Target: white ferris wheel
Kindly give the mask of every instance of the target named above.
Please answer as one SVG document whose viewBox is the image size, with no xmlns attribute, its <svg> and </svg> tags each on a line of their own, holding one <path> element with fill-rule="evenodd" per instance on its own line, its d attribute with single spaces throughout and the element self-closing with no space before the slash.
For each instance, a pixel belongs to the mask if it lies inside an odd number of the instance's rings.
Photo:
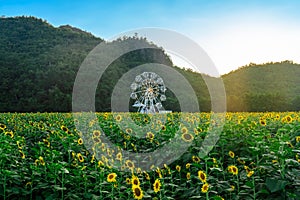
<svg viewBox="0 0 300 200">
<path fill-rule="evenodd" d="M 132 106 L 138 108 L 138 112 L 143 113 L 159 113 L 166 112 L 163 107 L 161 102 L 166 100 L 166 96 L 165 94 L 166 88 L 164 84 L 163 79 L 155 73 L 153 72 L 143 72 L 143 73 L 135 77 L 135 81 L 131 84 L 131 92 L 130 97 L 134 100 L 135 100 L 134 104 Z"/>
</svg>

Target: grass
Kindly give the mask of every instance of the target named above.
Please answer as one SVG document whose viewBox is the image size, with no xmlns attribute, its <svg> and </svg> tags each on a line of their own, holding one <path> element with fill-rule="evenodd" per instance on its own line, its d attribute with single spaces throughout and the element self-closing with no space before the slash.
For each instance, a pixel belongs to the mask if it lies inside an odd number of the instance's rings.
<svg viewBox="0 0 300 200">
<path fill-rule="evenodd" d="M 81 126 L 81 121 L 73 118 L 72 113 L 6 113 L 0 114 L 0 185 L 0 199 L 147 199 L 281 199 L 297 199 L 300 195 L 300 122 L 299 113 L 294 112 L 286 113 L 273 113 L 227 113 L 219 140 L 206 157 L 200 157 L 201 145 L 211 128 L 211 113 L 175 113 L 164 115 L 160 118 L 150 115 L 123 113 L 98 113 L 96 118 Z M 160 161 L 158 166 L 149 166 L 149 170 L 145 171 L 139 168 L 139 164 L 130 159 L 125 152 L 145 154 L 161 148 L 166 145 L 170 145 L 173 138 L 188 149 L 177 159 L 171 163 Z M 114 144 L 116 148 L 108 146 L 104 135 Z"/>
</svg>

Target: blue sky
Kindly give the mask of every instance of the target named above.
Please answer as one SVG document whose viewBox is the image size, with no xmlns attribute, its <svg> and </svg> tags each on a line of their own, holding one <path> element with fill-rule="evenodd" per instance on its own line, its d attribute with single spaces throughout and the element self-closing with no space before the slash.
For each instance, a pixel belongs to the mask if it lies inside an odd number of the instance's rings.
<svg viewBox="0 0 300 200">
<path fill-rule="evenodd" d="M 240 66 L 248 64 L 251 62 L 258 63 L 262 63 L 270 61 L 293 60 L 300 63 L 300 4 L 297 0 L 291 1 L 257 1 L 259 0 L 248 1 L 226 0 L 228 1 L 205 0 L 176 0 L 172 1 L 160 0 L 145 0 L 99 1 L 60 0 L 45 1 L 31 0 L 0 0 L 0 15 L 11 16 L 18 16 L 22 15 L 39 17 L 44 19 L 55 26 L 69 24 L 92 33 L 97 36 L 106 39 L 111 38 L 123 32 L 139 28 L 148 27 L 156 27 L 170 29 L 186 35 L 199 44 L 207 53 L 211 57 L 221 74 L 226 73 Z M 172 56 L 176 65 L 188 65 L 184 61 Z"/>
</svg>

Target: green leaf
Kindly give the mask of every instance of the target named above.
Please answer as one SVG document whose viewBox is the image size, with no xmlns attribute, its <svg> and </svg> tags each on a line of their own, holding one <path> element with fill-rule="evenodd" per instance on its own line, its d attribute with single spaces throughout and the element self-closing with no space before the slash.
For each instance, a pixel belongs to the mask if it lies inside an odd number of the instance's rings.
<svg viewBox="0 0 300 200">
<path fill-rule="evenodd" d="M 284 189 L 287 184 L 287 181 L 282 180 L 278 179 L 271 178 L 267 178 L 266 181 L 266 185 L 267 187 L 270 191 L 272 193 L 279 191 L 283 189 Z"/>
</svg>

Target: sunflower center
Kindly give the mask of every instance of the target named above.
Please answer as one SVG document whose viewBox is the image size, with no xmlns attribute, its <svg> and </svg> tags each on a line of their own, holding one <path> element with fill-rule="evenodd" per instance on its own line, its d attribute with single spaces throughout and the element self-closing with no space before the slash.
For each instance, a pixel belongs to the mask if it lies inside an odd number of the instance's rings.
<svg viewBox="0 0 300 200">
<path fill-rule="evenodd" d="M 141 194 L 141 192 L 139 188 L 135 188 L 135 192 L 136 196 L 140 196 Z"/>
<path fill-rule="evenodd" d="M 191 140 L 192 138 L 191 139 L 191 135 L 187 134 L 184 134 L 184 138 L 187 140 Z"/>
</svg>

